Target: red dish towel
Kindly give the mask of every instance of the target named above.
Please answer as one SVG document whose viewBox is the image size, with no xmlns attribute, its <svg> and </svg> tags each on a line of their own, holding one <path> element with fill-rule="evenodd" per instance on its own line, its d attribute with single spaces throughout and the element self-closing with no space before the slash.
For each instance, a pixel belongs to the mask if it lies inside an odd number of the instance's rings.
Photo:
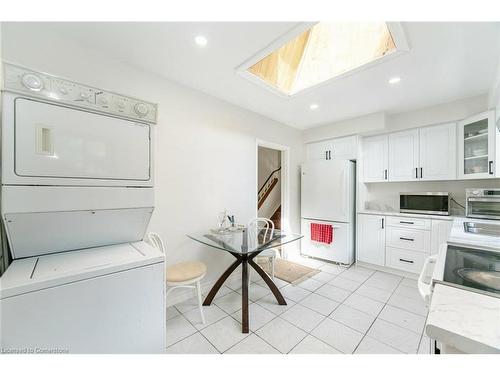
<svg viewBox="0 0 500 375">
<path fill-rule="evenodd" d="M 334 235 L 333 226 L 328 224 L 311 223 L 310 228 L 311 236 L 311 240 L 317 242 L 328 244 L 332 243 L 334 239 Z"/>
</svg>

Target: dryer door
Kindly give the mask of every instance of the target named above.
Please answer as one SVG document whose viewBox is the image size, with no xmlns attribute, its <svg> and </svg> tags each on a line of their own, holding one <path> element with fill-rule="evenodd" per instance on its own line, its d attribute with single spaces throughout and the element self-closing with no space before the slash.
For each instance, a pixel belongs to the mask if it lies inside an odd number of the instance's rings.
<svg viewBox="0 0 500 375">
<path fill-rule="evenodd" d="M 16 98 L 15 103 L 15 161 L 14 166 L 15 174 L 19 177 L 66 180 L 80 180 L 84 184 L 95 184 L 90 181 L 122 181 L 127 185 L 134 185 L 134 181 L 139 182 L 149 181 L 151 168 L 150 161 L 151 150 L 149 125 L 92 113 L 83 110 L 68 108 L 24 98 Z"/>
</svg>

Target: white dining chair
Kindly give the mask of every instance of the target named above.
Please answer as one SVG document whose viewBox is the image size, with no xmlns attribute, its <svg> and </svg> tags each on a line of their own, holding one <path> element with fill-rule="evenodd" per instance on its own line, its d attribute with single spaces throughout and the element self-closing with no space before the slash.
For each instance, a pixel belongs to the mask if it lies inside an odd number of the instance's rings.
<svg viewBox="0 0 500 375">
<path fill-rule="evenodd" d="M 259 224 L 262 224 L 262 229 L 265 229 L 263 239 L 264 242 L 268 241 L 273 238 L 275 229 L 274 224 L 270 219 L 258 217 L 249 222 L 248 226 L 248 230 L 258 232 Z M 276 251 L 274 248 L 263 250 L 255 259 L 257 263 L 268 262 L 269 268 L 271 274 L 271 278 L 274 280 L 275 267 Z M 250 282 L 250 278 L 251 272 L 249 275 L 249 284 Z"/>
<path fill-rule="evenodd" d="M 188 261 L 179 263 L 166 267 L 166 284 L 167 288 L 165 299 L 174 289 L 183 288 L 196 289 L 199 309 L 202 323 L 205 324 L 205 319 L 203 311 L 202 299 L 200 282 L 206 274 L 207 268 L 204 263 L 196 261 Z M 158 234 L 151 232 L 147 236 L 148 242 L 153 246 L 159 249 L 162 253 L 166 255 L 165 247 L 161 238 Z"/>
</svg>

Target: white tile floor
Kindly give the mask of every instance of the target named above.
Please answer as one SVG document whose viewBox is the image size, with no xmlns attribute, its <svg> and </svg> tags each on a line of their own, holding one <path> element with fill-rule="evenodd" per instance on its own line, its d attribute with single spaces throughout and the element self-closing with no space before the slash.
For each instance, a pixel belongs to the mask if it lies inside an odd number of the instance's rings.
<svg viewBox="0 0 500 375">
<path fill-rule="evenodd" d="M 415 353 L 430 354 L 430 339 L 423 334 L 427 310 L 418 293 L 415 280 L 356 266 L 347 269 L 320 261 L 303 258 L 300 263 L 322 270 L 318 274 L 296 286 L 276 279 L 276 283 L 287 301 L 288 306 L 280 306 L 265 284 L 258 276 L 253 278 L 249 294 L 250 334 L 241 334 L 241 284 L 234 281 L 224 286 L 210 307 L 204 307 L 206 323 L 202 325 L 195 299 L 167 308 L 167 353 L 187 354 L 244 353 L 259 354 L 298 353 L 327 354 L 352 353 L 390 354 Z"/>
</svg>

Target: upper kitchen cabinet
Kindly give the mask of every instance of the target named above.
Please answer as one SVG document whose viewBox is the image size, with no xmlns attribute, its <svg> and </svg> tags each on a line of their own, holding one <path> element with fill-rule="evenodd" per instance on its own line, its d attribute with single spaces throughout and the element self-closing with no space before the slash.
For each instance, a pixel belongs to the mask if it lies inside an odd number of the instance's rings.
<svg viewBox="0 0 500 375">
<path fill-rule="evenodd" d="M 456 179 L 456 123 L 445 124 L 427 127 L 419 129 L 419 162 L 419 166 L 418 175 L 421 180 L 451 180 Z"/>
<path fill-rule="evenodd" d="M 331 156 L 332 148 L 332 141 L 324 141 L 320 142 L 310 143 L 306 145 L 306 155 L 307 161 L 320 160 L 329 160 Z"/>
<path fill-rule="evenodd" d="M 362 170 L 363 182 L 374 182 L 387 181 L 389 177 L 388 174 L 388 135 L 383 135 L 381 136 L 364 137 L 362 143 Z"/>
<path fill-rule="evenodd" d="M 348 160 L 357 159 L 358 155 L 358 136 L 351 136 L 347 137 L 338 138 L 331 140 L 332 148 L 332 152 L 331 157 L 337 159 L 343 159 Z"/>
<path fill-rule="evenodd" d="M 338 138 L 320 142 L 310 143 L 306 145 L 306 156 L 308 161 L 319 160 L 324 160 L 343 159 L 348 160 L 353 159 L 357 159 L 358 139 L 357 135 L 346 137 Z"/>
<path fill-rule="evenodd" d="M 496 177 L 500 175 L 498 166 L 500 150 L 499 149 L 500 131 L 496 128 L 494 118 L 494 111 L 488 111 L 465 119 L 459 122 L 458 131 L 458 178 L 463 179 L 476 178 L 474 179 Z"/>
<path fill-rule="evenodd" d="M 407 181 L 418 180 L 420 177 L 419 164 L 419 131 L 418 129 L 389 134 L 389 181 Z"/>
</svg>

